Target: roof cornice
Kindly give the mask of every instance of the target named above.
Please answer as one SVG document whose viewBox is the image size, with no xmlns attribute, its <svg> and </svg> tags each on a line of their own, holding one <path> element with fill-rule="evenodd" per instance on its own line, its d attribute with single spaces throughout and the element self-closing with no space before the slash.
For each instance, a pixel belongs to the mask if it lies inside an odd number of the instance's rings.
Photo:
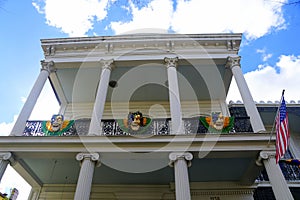
<svg viewBox="0 0 300 200">
<path fill-rule="evenodd" d="M 89 56 L 91 51 L 101 57 L 109 55 L 116 56 L 124 55 L 124 53 L 132 52 L 138 50 L 144 55 L 152 55 L 166 53 L 175 53 L 184 55 L 203 54 L 220 54 L 228 56 L 228 54 L 237 54 L 241 43 L 242 34 L 235 34 L 229 33 L 231 34 L 137 34 L 127 35 L 107 36 L 85 37 L 62 38 L 42 39 L 41 42 L 45 57 L 47 59 L 79 57 L 85 58 Z"/>
</svg>

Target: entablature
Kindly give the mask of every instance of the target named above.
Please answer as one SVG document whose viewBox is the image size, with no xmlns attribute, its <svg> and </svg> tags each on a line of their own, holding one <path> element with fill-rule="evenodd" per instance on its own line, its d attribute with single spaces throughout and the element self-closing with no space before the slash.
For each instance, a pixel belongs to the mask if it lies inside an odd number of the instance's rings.
<svg viewBox="0 0 300 200">
<path fill-rule="evenodd" d="M 180 152 L 184 151 L 195 152 L 221 153 L 228 152 L 232 155 L 235 153 L 239 154 L 241 152 L 258 152 L 262 150 L 275 150 L 275 140 L 273 137 L 269 143 L 270 134 L 260 134 L 256 133 L 250 134 L 228 134 L 190 135 L 175 135 L 145 136 L 79 136 L 57 137 L 23 137 L 3 136 L 0 142 L 0 151 L 7 151 L 9 150 L 16 153 L 32 153 L 36 152 L 43 153 L 59 153 L 83 152 L 87 151 L 92 152 L 112 152 L 110 153 L 139 152 Z"/>
<path fill-rule="evenodd" d="M 94 61 L 94 58 L 98 58 L 120 60 L 138 60 L 149 59 L 153 60 L 158 59 L 163 55 L 163 57 L 175 54 L 187 59 L 200 58 L 208 58 L 207 53 L 212 58 L 226 57 L 231 54 L 237 54 L 238 52 L 241 41 L 241 34 L 190 34 L 186 35 L 182 34 L 137 34 L 133 35 L 110 36 L 90 37 L 67 38 L 51 39 L 41 39 L 42 46 L 46 60 L 52 60 L 55 62 L 66 62 L 75 57 L 78 62 L 85 60 L 86 61 Z"/>
</svg>

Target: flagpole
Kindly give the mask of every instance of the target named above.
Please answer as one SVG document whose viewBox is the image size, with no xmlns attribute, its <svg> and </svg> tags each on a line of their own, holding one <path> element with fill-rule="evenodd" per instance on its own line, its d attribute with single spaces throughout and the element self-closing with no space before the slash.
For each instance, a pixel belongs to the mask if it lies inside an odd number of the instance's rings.
<svg viewBox="0 0 300 200">
<path fill-rule="evenodd" d="M 278 115 L 278 113 L 280 109 L 280 108 L 283 98 L 285 90 L 286 89 L 283 89 L 281 98 L 279 104 L 278 108 L 277 109 L 277 110 L 274 120 L 270 136 L 268 143 L 269 146 L 271 139 L 273 135 L 276 122 L 276 119 Z"/>
</svg>

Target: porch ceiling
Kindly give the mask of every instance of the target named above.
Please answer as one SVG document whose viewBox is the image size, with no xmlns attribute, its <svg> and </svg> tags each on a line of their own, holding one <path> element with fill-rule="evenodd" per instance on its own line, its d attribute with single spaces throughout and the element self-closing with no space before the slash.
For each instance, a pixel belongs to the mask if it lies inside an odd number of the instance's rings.
<svg viewBox="0 0 300 200">
<path fill-rule="evenodd" d="M 117 85 L 115 88 L 109 87 L 106 101 L 114 101 L 118 102 L 123 101 L 168 101 L 169 96 L 167 72 L 162 60 L 159 62 L 131 62 L 130 64 L 125 62 L 115 62 L 110 78 L 111 81 L 117 81 Z M 182 101 L 187 100 L 197 100 L 224 99 L 228 91 L 232 75 L 229 69 L 225 68 L 226 59 L 217 65 L 213 62 L 199 61 L 190 64 L 185 61 L 181 61 L 178 65 L 178 75 L 180 95 Z M 69 103 L 74 102 L 94 102 L 99 81 L 100 81 L 101 67 L 95 63 L 87 63 L 83 64 L 75 63 L 56 64 L 57 71 L 50 76 L 53 87 L 60 100 L 64 100 Z"/>
<path fill-rule="evenodd" d="M 111 80 L 118 81 L 118 86 L 114 89 L 109 88 L 107 101 L 113 100 L 120 101 L 127 101 L 128 97 L 124 100 L 123 94 L 116 97 L 112 96 L 113 93 L 127 93 L 130 89 L 130 99 L 133 101 L 162 101 L 167 100 L 168 96 L 167 83 L 167 71 L 164 65 L 164 58 L 167 57 L 171 58 L 178 57 L 178 71 L 180 92 L 182 100 L 188 99 L 189 100 L 197 98 L 200 100 L 219 99 L 225 99 L 231 80 L 232 75 L 229 69 L 225 68 L 228 56 L 237 56 L 242 36 L 241 34 L 236 34 L 231 33 L 227 34 L 139 34 L 112 36 L 72 38 L 65 38 L 43 39 L 41 41 L 45 57 L 45 61 L 52 61 L 55 63 L 56 73 L 52 73 L 50 79 L 61 102 L 94 102 L 95 95 L 101 71 L 100 62 L 101 59 L 108 60 L 113 59 L 115 67 L 111 75 Z M 132 92 L 132 86 L 136 88 Z"/>
<path fill-rule="evenodd" d="M 146 159 L 131 160 L 126 158 L 119 160 L 110 160 L 111 163 L 120 164 L 118 167 L 108 163 L 95 168 L 93 183 L 98 184 L 168 184 L 175 181 L 174 178 L 174 168 L 168 167 L 168 159 L 163 160 L 155 159 Z M 248 157 L 241 157 L 239 158 L 197 158 L 192 160 L 192 165 L 189 169 L 190 182 L 201 182 L 240 181 L 247 169 L 251 164 L 252 158 Z M 44 184 L 76 184 L 80 169 L 79 162 L 72 157 L 68 158 L 23 158 L 22 160 L 40 180 Z M 154 170 L 156 166 L 150 162 L 154 162 L 158 165 L 161 164 L 160 168 Z M 149 169 L 149 162 L 154 167 Z"/>
</svg>

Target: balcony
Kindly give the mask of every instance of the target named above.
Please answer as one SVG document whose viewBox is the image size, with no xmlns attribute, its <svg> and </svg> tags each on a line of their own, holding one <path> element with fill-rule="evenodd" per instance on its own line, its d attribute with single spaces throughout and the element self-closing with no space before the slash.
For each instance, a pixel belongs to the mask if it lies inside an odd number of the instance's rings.
<svg viewBox="0 0 300 200">
<path fill-rule="evenodd" d="M 123 120 L 116 120 L 112 119 L 108 120 L 102 120 L 101 123 L 102 130 L 102 134 L 108 136 L 131 135 L 135 135 L 139 134 L 146 135 L 169 135 L 171 131 L 172 127 L 171 120 L 169 117 L 164 119 L 154 119 L 145 127 L 138 131 L 126 131 L 120 127 L 120 122 Z M 56 135 L 63 136 L 86 135 L 89 129 L 90 119 L 85 118 L 87 119 L 69 120 L 73 122 L 68 128 L 55 134 L 47 134 L 44 128 L 46 121 L 27 121 L 23 136 L 41 136 Z M 191 118 L 183 118 L 184 134 L 213 134 L 214 132 L 209 131 L 201 122 L 199 117 L 195 117 Z M 235 117 L 233 126 L 228 133 L 249 133 L 253 132 L 250 122 L 249 117 Z"/>
</svg>

